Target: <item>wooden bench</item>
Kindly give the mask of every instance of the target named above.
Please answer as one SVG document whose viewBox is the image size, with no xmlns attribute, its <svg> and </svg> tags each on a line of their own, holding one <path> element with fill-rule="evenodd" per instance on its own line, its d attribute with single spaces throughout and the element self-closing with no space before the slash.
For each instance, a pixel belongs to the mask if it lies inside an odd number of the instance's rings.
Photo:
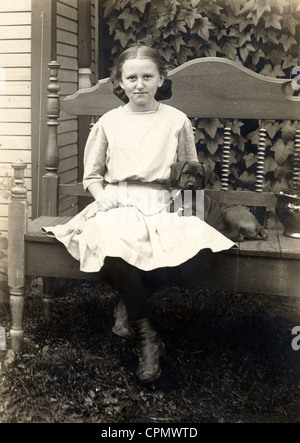
<svg viewBox="0 0 300 443">
<path fill-rule="evenodd" d="M 205 190 L 211 197 L 227 203 L 274 209 L 277 201 L 275 193 L 263 192 L 266 130 L 263 119 L 296 120 L 300 115 L 300 97 L 292 97 L 291 80 L 269 78 L 254 73 L 229 60 L 217 58 L 204 58 L 190 61 L 170 72 L 169 77 L 172 81 L 173 97 L 165 102 L 185 112 L 190 118 L 225 118 L 221 190 Z M 25 276 L 41 276 L 48 279 L 57 278 L 94 278 L 99 276 L 80 272 L 78 262 L 71 257 L 63 245 L 42 233 L 40 228 L 66 222 L 72 217 L 61 217 L 58 213 L 59 196 L 66 195 L 88 196 L 80 183 L 73 185 L 60 184 L 58 172 L 59 160 L 57 142 L 57 130 L 60 108 L 71 115 L 87 115 L 97 117 L 122 104 L 112 92 L 112 86 L 109 78 L 101 80 L 92 88 L 80 90 L 73 95 L 60 100 L 59 95 L 58 75 L 59 63 L 51 62 L 47 113 L 49 130 L 49 139 L 45 155 L 45 174 L 43 178 L 43 195 L 42 216 L 32 221 L 28 220 L 28 206 L 23 179 L 25 164 L 21 162 L 14 164 L 15 184 L 11 191 L 11 200 L 9 206 L 9 231 L 8 280 L 10 291 L 12 321 L 11 338 L 14 351 L 21 351 L 23 338 L 22 318 L 23 314 Z M 271 229 L 267 229 L 268 240 L 246 241 L 228 251 L 215 254 L 213 273 L 217 286 L 225 290 L 279 295 L 300 296 L 300 240 L 283 236 L 281 224 Z M 256 191 L 229 191 L 231 119 L 261 119 L 257 152 Z M 300 187 L 300 129 L 296 132 L 293 174 L 293 187 L 296 192 Z M 49 285 L 45 285 L 45 300 L 51 301 L 54 294 Z"/>
</svg>

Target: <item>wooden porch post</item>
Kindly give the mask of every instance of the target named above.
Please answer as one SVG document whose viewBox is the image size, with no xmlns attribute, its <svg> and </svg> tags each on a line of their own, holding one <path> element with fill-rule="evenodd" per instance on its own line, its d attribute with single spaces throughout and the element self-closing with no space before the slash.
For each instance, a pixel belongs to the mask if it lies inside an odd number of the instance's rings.
<svg viewBox="0 0 300 443">
<path fill-rule="evenodd" d="M 91 4 L 90 0 L 80 0 L 78 3 L 78 56 L 79 78 L 79 89 L 86 88 L 92 86 L 90 77 L 92 73 L 90 68 L 91 64 Z"/>
<path fill-rule="evenodd" d="M 12 349 L 15 352 L 21 352 L 23 344 L 23 313 L 24 303 L 25 281 L 25 250 L 24 237 L 26 230 L 28 214 L 28 204 L 26 196 L 27 190 L 24 184 L 24 171 L 27 165 L 21 161 L 12 165 L 14 172 L 14 185 L 11 190 L 11 200 L 9 203 L 9 215 L 10 225 L 8 233 L 8 283 L 10 291 L 10 303 L 12 318 L 12 325 L 10 333 Z"/>
<path fill-rule="evenodd" d="M 60 114 L 59 93 L 60 87 L 58 84 L 58 71 L 60 64 L 55 61 L 51 61 L 48 65 L 50 72 L 50 82 L 47 88 L 48 89 L 47 102 L 47 107 L 46 111 L 48 119 L 47 123 L 48 127 L 48 139 L 45 148 L 45 167 L 46 173 L 43 177 L 42 208 L 42 215 L 53 216 L 58 216 L 58 192 L 59 180 L 58 171 L 59 161 L 57 135 L 57 128 L 59 124 L 58 119 Z"/>
<path fill-rule="evenodd" d="M 32 49 L 31 53 L 32 61 L 32 83 L 31 106 L 31 114 L 32 154 L 32 215 L 33 219 L 41 215 L 42 211 L 42 178 L 45 172 L 45 153 L 48 135 L 46 110 L 47 106 L 47 86 L 49 82 L 49 76 L 48 63 L 53 60 L 56 60 L 56 12 L 57 0 L 32 0 Z"/>
<path fill-rule="evenodd" d="M 91 77 L 92 73 L 91 68 L 92 57 L 91 56 L 91 0 L 80 0 L 78 3 L 78 47 L 79 89 L 88 88 L 92 86 Z M 90 117 L 84 116 L 79 116 L 78 119 L 79 134 L 78 147 L 78 168 L 79 180 L 82 180 L 83 172 L 83 157 L 86 141 L 90 128 Z M 78 205 L 79 210 L 83 209 L 86 205 L 86 198 L 79 198 Z"/>
</svg>

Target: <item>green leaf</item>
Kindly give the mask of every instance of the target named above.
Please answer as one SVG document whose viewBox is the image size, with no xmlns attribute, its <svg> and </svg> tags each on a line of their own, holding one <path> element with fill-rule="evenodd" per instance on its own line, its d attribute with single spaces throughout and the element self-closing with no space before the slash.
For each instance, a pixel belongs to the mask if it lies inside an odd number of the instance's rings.
<svg viewBox="0 0 300 443">
<path fill-rule="evenodd" d="M 251 11 L 252 9 L 256 7 L 255 2 L 255 0 L 250 0 L 245 2 L 245 6 L 241 9 L 239 13 L 240 15 L 245 14 L 245 12 Z"/>
<path fill-rule="evenodd" d="M 193 56 L 193 53 L 191 49 L 184 46 L 181 46 L 179 53 L 177 55 L 178 60 L 180 64 L 182 64 L 186 62 L 189 58 Z"/>
<path fill-rule="evenodd" d="M 284 69 L 297 66 L 299 62 L 298 58 L 294 58 L 289 54 L 283 59 L 284 61 L 282 67 L 282 69 Z"/>
<path fill-rule="evenodd" d="M 289 165 L 285 163 L 284 165 L 277 165 L 275 169 L 274 170 L 274 177 L 278 180 L 282 180 L 280 179 L 286 178 L 287 175 L 289 171 Z"/>
<path fill-rule="evenodd" d="M 205 129 L 206 133 L 213 139 L 214 139 L 217 133 L 217 129 L 221 127 L 222 127 L 221 123 L 219 119 L 201 119 L 201 120 L 198 125 L 199 128 L 201 128 Z"/>
<path fill-rule="evenodd" d="M 231 169 L 231 172 L 235 179 L 238 180 L 239 178 L 239 168 L 237 166 L 233 165 Z"/>
<path fill-rule="evenodd" d="M 244 123 L 237 119 L 235 119 L 232 125 L 232 133 L 235 134 L 240 135 L 240 128 L 245 125 L 244 124 Z"/>
<path fill-rule="evenodd" d="M 171 60 L 174 55 L 174 49 L 168 46 L 169 47 L 161 48 L 160 47 L 160 52 L 161 54 L 165 59 L 168 63 Z"/>
<path fill-rule="evenodd" d="M 289 36 L 285 34 L 283 34 L 279 40 L 280 43 L 282 43 L 283 47 L 286 52 L 290 49 L 292 45 L 297 44 L 297 40 L 292 36 Z"/>
<path fill-rule="evenodd" d="M 176 22 L 174 24 L 174 29 L 175 33 L 181 32 L 186 33 L 187 33 L 187 29 L 184 21 L 182 20 L 176 20 Z"/>
<path fill-rule="evenodd" d="M 275 65 L 270 75 L 275 78 L 276 77 L 285 77 L 285 74 L 282 69 L 280 65 Z"/>
<path fill-rule="evenodd" d="M 236 146 L 238 147 L 239 151 L 244 152 L 245 148 L 245 144 L 247 141 L 244 137 L 241 136 L 237 137 L 237 139 Z M 236 138 L 236 137 L 237 136 L 233 137 Z"/>
<path fill-rule="evenodd" d="M 221 52 L 221 51 L 220 47 L 214 42 L 212 41 L 202 45 L 202 49 L 205 56 L 210 57 L 215 57 L 217 53 L 217 52 Z"/>
<path fill-rule="evenodd" d="M 274 30 L 269 28 L 267 31 L 265 38 L 263 39 L 263 43 L 268 43 L 269 40 L 276 45 L 279 44 L 278 36 L 278 32 L 274 31 Z"/>
<path fill-rule="evenodd" d="M 232 27 L 230 26 L 235 26 L 239 24 L 243 19 L 242 17 L 236 17 L 236 15 L 232 14 L 227 11 L 227 13 L 224 13 L 220 15 L 220 21 L 224 23 L 224 26 L 226 29 Z"/>
<path fill-rule="evenodd" d="M 280 126 L 279 122 L 275 121 L 276 122 L 270 121 L 266 123 L 265 123 L 264 127 L 267 131 L 272 140 L 278 131 L 280 127 Z"/>
<path fill-rule="evenodd" d="M 204 140 L 205 138 L 204 134 L 202 130 L 198 128 L 196 128 L 195 135 L 195 141 L 197 144 L 200 140 Z"/>
<path fill-rule="evenodd" d="M 144 14 L 146 5 L 152 1 L 150 0 L 133 0 L 132 2 L 132 6 L 136 8 L 143 14 Z"/>
<path fill-rule="evenodd" d="M 251 54 L 253 64 L 256 65 L 257 65 L 260 59 L 260 58 L 265 57 L 265 56 L 264 52 L 260 49 L 257 50 L 257 51 Z"/>
<path fill-rule="evenodd" d="M 106 21 L 107 24 L 109 28 L 109 32 L 111 36 L 115 30 L 115 29 L 120 27 L 120 25 L 115 14 L 112 14 Z"/>
<path fill-rule="evenodd" d="M 277 77 L 284 77 L 285 75 L 281 68 L 281 66 L 279 65 L 274 66 L 274 69 L 271 64 L 266 64 L 264 68 L 260 72 L 261 75 L 263 75 L 276 78 Z"/>
<path fill-rule="evenodd" d="M 249 12 L 247 16 L 247 19 L 252 19 L 253 24 L 256 26 L 257 26 L 259 22 L 259 18 L 258 18 L 255 10 L 254 10 L 250 12 Z"/>
<path fill-rule="evenodd" d="M 217 35 L 217 39 L 220 40 L 223 36 L 227 36 L 227 31 L 225 29 L 221 29 L 218 33 Z"/>
<path fill-rule="evenodd" d="M 273 172 L 276 168 L 278 165 L 276 161 L 272 156 L 269 156 L 265 159 L 264 164 L 264 172 L 265 176 L 268 172 Z"/>
<path fill-rule="evenodd" d="M 133 23 L 134 22 L 139 22 L 140 18 L 137 12 L 133 12 L 126 8 L 118 17 L 118 19 L 122 19 L 124 22 L 124 29 L 127 30 Z"/>
<path fill-rule="evenodd" d="M 211 140 L 207 140 L 206 147 L 207 145 L 207 148 L 210 153 L 210 154 L 214 155 L 216 151 L 217 151 L 219 146 L 218 143 L 213 140 L 209 139 Z"/>
<path fill-rule="evenodd" d="M 132 32 L 128 32 L 117 29 L 115 32 L 115 39 L 119 40 L 123 48 L 125 48 L 130 39 L 133 39 L 134 41 L 134 37 Z"/>
<path fill-rule="evenodd" d="M 256 8 L 258 21 L 261 18 L 265 11 L 271 12 L 271 8 L 268 0 L 258 0 L 257 3 Z"/>
<path fill-rule="evenodd" d="M 104 3 L 104 18 L 106 18 L 114 9 L 120 10 L 120 3 L 113 0 L 106 0 Z"/>
<path fill-rule="evenodd" d="M 240 36 L 240 32 L 238 28 L 232 26 L 229 31 L 229 32 L 228 36 L 231 37 L 235 37 L 239 38 Z"/>
<path fill-rule="evenodd" d="M 226 3 L 226 4 L 230 6 L 233 12 L 236 16 L 240 13 L 240 2 L 235 0 L 227 0 Z"/>
<path fill-rule="evenodd" d="M 280 14 L 282 14 L 284 10 L 284 8 L 289 8 L 290 5 L 289 0 L 272 0 L 271 4 L 272 8 L 273 9 L 274 9 Z"/>
<path fill-rule="evenodd" d="M 288 156 L 292 154 L 294 149 L 293 144 L 293 142 L 288 142 L 285 146 L 283 139 L 278 139 L 274 145 L 272 146 L 271 151 L 273 151 L 275 156 L 275 158 L 278 164 L 281 165 L 287 160 Z"/>
<path fill-rule="evenodd" d="M 241 47 L 243 46 L 245 42 L 251 42 L 251 38 L 252 32 L 249 32 L 245 34 L 240 31 L 239 32 L 240 36 L 239 41 L 239 46 Z"/>
<path fill-rule="evenodd" d="M 251 24 L 251 21 L 247 19 L 243 19 L 239 24 L 239 29 L 241 33 L 243 32 L 246 27 L 250 24 Z"/>
<path fill-rule="evenodd" d="M 241 48 L 240 47 L 239 52 L 241 57 L 243 61 L 244 62 L 245 62 L 248 56 L 249 52 L 249 50 L 245 47 Z"/>
<path fill-rule="evenodd" d="M 202 18 L 202 16 L 198 13 L 196 9 L 183 9 L 185 10 L 181 11 L 181 15 L 186 24 L 190 29 L 193 28 L 196 19 Z"/>
<path fill-rule="evenodd" d="M 206 41 L 210 40 L 209 39 L 209 30 L 214 29 L 214 27 L 211 23 L 207 17 L 202 17 L 204 18 L 198 19 L 196 20 L 195 25 L 192 30 L 194 32 L 200 36 L 200 37 Z"/>
<path fill-rule="evenodd" d="M 296 33 L 296 26 L 299 25 L 299 21 L 295 20 L 293 17 L 289 17 L 288 21 L 287 19 L 287 23 L 286 25 L 288 29 L 292 34 L 293 35 L 297 34 Z"/>
<path fill-rule="evenodd" d="M 185 46 L 185 43 L 181 35 L 180 35 L 176 37 L 175 38 L 172 42 L 174 46 L 177 53 L 179 53 L 181 48 L 181 46 Z"/>
<path fill-rule="evenodd" d="M 256 159 L 254 153 L 250 153 L 244 156 L 244 160 L 246 165 L 246 168 L 249 169 L 249 167 L 256 163 Z"/>
<path fill-rule="evenodd" d="M 275 14 L 271 14 L 264 17 L 265 23 L 266 28 L 271 27 L 281 30 L 281 24 L 280 22 L 282 18 L 280 15 Z"/>
<path fill-rule="evenodd" d="M 254 174 L 252 173 L 250 174 L 246 171 L 244 171 L 239 177 L 239 181 L 243 183 L 245 185 L 249 186 L 255 183 L 256 182 L 256 178 Z"/>
<path fill-rule="evenodd" d="M 235 60 L 237 53 L 237 46 L 239 46 L 235 43 L 232 43 L 228 41 L 222 46 L 222 50 L 223 52 L 229 59 L 234 60 Z"/>
<path fill-rule="evenodd" d="M 289 141 L 293 139 L 295 135 L 295 133 L 297 129 L 297 121 L 294 121 L 293 123 L 289 120 L 284 120 L 282 124 L 282 131 L 281 129 L 282 136 L 285 141 Z"/>
<path fill-rule="evenodd" d="M 282 191 L 286 191 L 289 187 L 288 181 L 284 178 L 283 178 L 279 181 L 275 181 L 270 187 L 270 192 L 278 193 L 278 192 Z"/>
<path fill-rule="evenodd" d="M 259 129 L 257 129 L 253 131 L 248 134 L 247 135 L 247 139 L 250 140 L 253 145 L 257 145 L 259 140 Z"/>
<path fill-rule="evenodd" d="M 240 53 L 241 59 L 242 57 L 243 62 L 245 62 L 248 56 L 250 51 L 255 51 L 255 49 L 252 44 L 247 43 L 244 47 L 240 47 L 239 51 Z"/>
<path fill-rule="evenodd" d="M 273 66 L 278 65 L 280 65 L 283 57 L 284 56 L 284 52 L 279 48 L 275 48 L 270 54 L 270 58 L 273 65 Z"/>
</svg>

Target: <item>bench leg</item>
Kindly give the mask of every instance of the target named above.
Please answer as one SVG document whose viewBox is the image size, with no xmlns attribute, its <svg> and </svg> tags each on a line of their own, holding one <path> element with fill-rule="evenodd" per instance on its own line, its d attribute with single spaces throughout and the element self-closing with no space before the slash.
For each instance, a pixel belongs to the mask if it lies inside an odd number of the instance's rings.
<svg viewBox="0 0 300 443">
<path fill-rule="evenodd" d="M 55 283 L 56 279 L 55 278 L 47 277 L 43 277 L 43 311 L 44 319 L 48 322 L 51 320 L 54 303 L 55 291 Z"/>
<path fill-rule="evenodd" d="M 12 327 L 10 331 L 11 343 L 11 347 L 14 352 L 18 353 L 22 352 L 24 335 L 23 326 L 23 321 L 24 299 L 24 288 L 10 288 L 10 304 L 12 319 Z"/>
</svg>

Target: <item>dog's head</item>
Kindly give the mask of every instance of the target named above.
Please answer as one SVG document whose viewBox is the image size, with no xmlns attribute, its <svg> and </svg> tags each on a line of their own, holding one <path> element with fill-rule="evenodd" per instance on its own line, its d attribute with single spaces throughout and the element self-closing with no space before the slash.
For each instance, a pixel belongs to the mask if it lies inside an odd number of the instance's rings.
<svg viewBox="0 0 300 443">
<path fill-rule="evenodd" d="M 203 189 L 209 185 L 212 185 L 214 176 L 213 171 L 210 167 L 201 163 L 197 162 L 192 162 L 178 161 L 180 162 L 173 163 L 171 167 L 170 181 L 170 185 L 172 189 L 194 190 L 199 190 Z"/>
</svg>

